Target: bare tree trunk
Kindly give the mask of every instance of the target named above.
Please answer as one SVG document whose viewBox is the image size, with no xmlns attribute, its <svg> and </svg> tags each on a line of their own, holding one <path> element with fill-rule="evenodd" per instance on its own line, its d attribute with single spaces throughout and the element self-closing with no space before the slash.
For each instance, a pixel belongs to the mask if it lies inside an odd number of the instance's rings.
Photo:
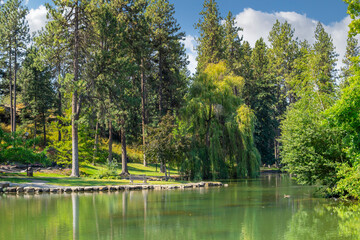
<svg viewBox="0 0 360 240">
<path fill-rule="evenodd" d="M 10 46 L 9 55 L 9 76 L 10 94 L 10 118 L 11 132 L 14 132 L 13 123 L 13 96 L 12 79 L 12 53 L 11 48 Z M 11 43 L 10 44 L 11 46 Z"/>
<path fill-rule="evenodd" d="M 59 103 L 58 108 L 59 116 L 62 116 L 62 95 L 60 90 L 61 88 L 61 83 L 58 82 L 58 96 L 59 100 L 58 98 Z M 58 133 L 58 141 L 60 142 L 62 138 L 61 131 L 59 128 Z M 60 76 L 60 67 L 59 63 L 57 67 L 58 77 Z M 58 120 L 59 125 L 62 124 L 62 121 L 60 120 Z M 58 80 L 59 82 L 59 79 Z"/>
<path fill-rule="evenodd" d="M 72 101 L 72 171 L 71 176 L 74 177 L 80 177 L 79 170 L 78 147 L 78 123 L 80 107 L 78 105 L 78 94 L 76 89 L 73 94 Z M 74 15 L 75 21 L 74 40 L 75 46 L 73 66 L 74 70 L 74 82 L 78 82 L 79 66 L 79 24 L 78 26 L 79 20 L 79 1 L 76 1 L 75 12 L 75 17 Z"/>
<path fill-rule="evenodd" d="M 121 124 L 121 138 L 122 156 L 122 170 L 121 174 L 129 174 L 127 164 L 127 160 L 126 143 L 126 136 L 125 121 L 124 117 L 122 117 Z"/>
<path fill-rule="evenodd" d="M 94 150 L 93 161 L 93 165 L 95 165 L 95 160 L 97 156 L 98 146 L 98 140 L 99 136 L 98 132 L 99 128 L 99 124 L 98 120 L 96 124 L 95 135 L 95 139 Z"/>
<path fill-rule="evenodd" d="M 142 96 L 141 100 L 142 108 L 142 129 L 143 147 L 143 165 L 146 166 L 147 166 L 146 159 L 146 139 L 145 132 L 146 118 L 145 114 L 146 104 L 146 90 L 145 81 L 144 64 L 144 60 L 142 57 L 141 62 L 141 92 Z"/>
<path fill-rule="evenodd" d="M 112 156 L 112 146 L 113 142 L 112 129 L 112 123 L 113 122 L 109 121 L 109 135 L 108 150 L 108 161 L 111 162 L 112 162 L 113 157 Z"/>
<path fill-rule="evenodd" d="M 16 132 L 16 90 L 17 74 L 17 48 L 16 46 L 17 42 L 15 39 L 15 48 L 14 55 L 15 59 L 14 66 L 14 99 L 13 120 L 13 131 Z"/>
</svg>

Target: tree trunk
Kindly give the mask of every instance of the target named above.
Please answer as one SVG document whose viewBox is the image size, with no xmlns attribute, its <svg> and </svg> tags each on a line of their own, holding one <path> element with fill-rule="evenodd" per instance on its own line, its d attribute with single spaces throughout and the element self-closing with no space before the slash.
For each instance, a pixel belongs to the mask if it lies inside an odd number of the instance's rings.
<svg viewBox="0 0 360 240">
<path fill-rule="evenodd" d="M 142 57 L 141 62 L 141 92 L 142 96 L 141 100 L 142 108 L 142 129 L 143 147 L 143 165 L 146 166 L 147 166 L 146 159 L 146 139 L 145 132 L 146 118 L 145 114 L 146 104 L 146 90 L 145 81 L 144 64 L 144 60 Z"/>
<path fill-rule="evenodd" d="M 164 161 L 163 166 L 164 166 L 165 180 L 166 182 L 168 180 L 167 171 L 166 165 L 166 161 Z"/>
<path fill-rule="evenodd" d="M 126 137 L 125 120 L 123 116 L 123 119 L 121 121 L 121 139 L 122 157 L 122 170 L 121 174 L 129 174 L 127 164 L 127 160 L 126 143 Z"/>
<path fill-rule="evenodd" d="M 208 150 L 210 146 L 210 125 L 212 110 L 212 104 L 210 104 L 209 109 L 209 116 L 207 121 L 206 132 L 206 146 Z"/>
<path fill-rule="evenodd" d="M 34 150 L 36 146 L 35 141 L 36 143 L 35 139 L 36 141 L 36 136 L 37 126 L 36 119 L 34 119 L 34 139 L 33 148 Z"/>
<path fill-rule="evenodd" d="M 47 140 L 46 137 L 46 120 L 45 113 L 43 113 L 43 134 L 44 146 L 45 148 Z"/>
<path fill-rule="evenodd" d="M 109 163 L 112 162 L 112 146 L 113 142 L 112 129 L 112 123 L 113 122 L 109 121 L 109 134 L 108 149 L 108 159 Z"/>
<path fill-rule="evenodd" d="M 163 100 L 162 99 L 163 95 L 162 97 L 163 78 L 163 74 L 162 58 L 161 50 L 159 50 L 159 87 L 158 91 L 159 99 L 159 120 L 161 119 L 162 115 L 163 108 L 162 103 Z"/>
<path fill-rule="evenodd" d="M 80 177 L 79 170 L 78 147 L 78 125 L 79 113 L 80 109 L 78 105 L 78 94 L 76 89 L 73 94 L 72 101 L 72 171 L 71 176 L 74 177 Z M 79 19 L 79 1 L 76 1 L 75 12 L 74 20 L 75 18 L 74 42 L 75 46 L 73 66 L 74 72 L 74 82 L 78 82 L 79 66 L 79 25 L 78 27 Z"/>
<path fill-rule="evenodd" d="M 17 50 L 16 46 L 17 42 L 15 39 L 15 48 L 14 55 L 15 59 L 14 66 L 14 99 L 13 120 L 13 131 L 16 132 L 16 89 L 17 73 Z"/>
<path fill-rule="evenodd" d="M 95 160 L 97 156 L 98 146 L 98 140 L 99 136 L 98 131 L 99 127 L 99 123 L 98 120 L 96 124 L 95 137 L 94 151 L 93 160 L 93 165 L 95 165 Z"/>
<path fill-rule="evenodd" d="M 160 171 L 161 173 L 165 173 L 166 169 L 165 165 L 164 165 L 163 161 L 160 161 Z"/>
<path fill-rule="evenodd" d="M 9 76 L 10 94 L 10 118 L 11 132 L 14 132 L 13 123 L 13 96 L 12 79 L 12 53 L 11 48 L 10 46 L 9 55 Z M 11 41 L 10 44 L 11 46 Z"/>
<path fill-rule="evenodd" d="M 61 118 L 62 115 L 62 95 L 60 89 L 61 89 L 61 85 L 62 84 L 58 83 L 58 99 L 59 97 L 58 102 L 59 100 L 58 105 L 58 113 Z M 60 142 L 62 138 L 61 131 L 61 129 L 59 129 L 58 132 L 58 141 Z M 57 66 L 58 70 L 57 68 L 58 74 L 58 78 L 60 75 L 60 67 L 59 65 Z M 59 125 L 63 124 L 61 120 L 58 120 Z M 59 82 L 59 79 L 58 80 Z"/>
</svg>

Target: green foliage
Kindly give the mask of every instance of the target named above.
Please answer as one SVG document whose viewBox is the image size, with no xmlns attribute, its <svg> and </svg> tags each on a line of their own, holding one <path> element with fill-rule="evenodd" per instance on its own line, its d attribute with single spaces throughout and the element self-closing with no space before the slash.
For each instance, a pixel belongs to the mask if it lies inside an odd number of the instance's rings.
<svg viewBox="0 0 360 240">
<path fill-rule="evenodd" d="M 118 168 L 118 164 L 115 158 L 111 161 L 107 161 L 107 163 L 106 168 L 102 169 L 96 174 L 95 174 L 94 178 L 97 179 L 118 179 L 119 177 L 117 173 Z"/>
<path fill-rule="evenodd" d="M 53 141 L 47 148 L 47 155 L 50 159 L 58 164 L 62 164 L 67 166 L 71 164 L 72 158 L 72 151 L 71 130 L 70 119 L 63 117 L 61 120 L 63 124 L 60 128 L 60 131 L 62 135 L 62 141 Z M 94 141 L 90 136 L 91 130 L 84 125 L 80 125 L 79 134 L 79 159 L 80 163 L 89 162 L 93 162 L 94 152 Z M 95 161 L 104 162 L 107 157 L 106 153 L 104 151 L 98 150 L 97 155 Z"/>
<path fill-rule="evenodd" d="M 222 178 L 248 176 L 257 176 L 259 169 L 259 155 L 254 145 L 253 138 L 254 117 L 253 113 L 247 106 L 243 105 L 240 97 L 234 94 L 234 88 L 242 89 L 244 83 L 242 78 L 237 76 L 227 74 L 226 67 L 224 61 L 217 64 L 209 64 L 205 71 L 194 80 L 187 98 L 188 103 L 186 107 L 183 120 L 189 124 L 189 132 L 192 136 L 191 145 L 191 149 L 187 159 L 188 173 L 196 179 L 211 178 Z"/>
<path fill-rule="evenodd" d="M 323 113 L 322 106 L 316 96 L 310 94 L 310 98 L 304 98 L 292 105 L 290 109 L 286 112 L 285 117 L 281 124 L 282 135 L 281 138 L 282 148 L 281 155 L 285 170 L 294 175 L 299 182 L 303 184 L 318 184 L 333 187 L 336 183 L 336 168 L 345 156 L 341 151 L 342 147 L 341 140 L 341 135 L 337 129 L 330 127 Z"/>
<path fill-rule="evenodd" d="M 348 79 L 348 86 L 343 88 L 341 93 L 341 97 L 326 113 L 332 127 L 338 129 L 339 132 L 343 132 L 342 143 L 342 151 L 346 156 L 345 160 L 337 167 L 337 174 L 339 179 L 336 187 L 332 190 L 336 193 L 346 197 L 359 199 L 360 194 L 359 183 L 360 175 L 359 177 L 360 157 L 360 118 L 358 109 L 360 108 L 360 77 L 359 58 L 355 57 L 352 69 L 354 75 Z"/>
<path fill-rule="evenodd" d="M 44 151 L 39 153 L 32 149 L 35 141 L 39 139 L 27 139 L 25 133 L 15 132 L 17 133 L 6 133 L 0 128 L 0 162 L 23 163 L 23 164 L 34 163 L 40 163 L 46 166 L 49 164 L 49 159 L 47 159 Z"/>
<path fill-rule="evenodd" d="M 175 165 L 179 166 L 182 162 L 188 149 L 189 140 L 184 132 L 184 127 L 182 122 L 176 122 L 176 118 L 169 113 L 166 114 L 161 120 L 157 127 L 153 128 L 149 127 L 148 132 L 148 139 L 149 143 L 147 144 L 146 153 L 152 163 L 159 162 L 163 164 Z"/>
<path fill-rule="evenodd" d="M 198 44 L 197 49 L 198 55 L 197 59 L 198 63 L 197 72 L 204 71 L 208 64 L 214 64 L 219 62 L 222 58 L 222 54 L 223 46 L 222 48 L 223 36 L 223 29 L 220 23 L 221 19 L 219 11 L 218 6 L 215 0 L 204 0 L 203 9 L 200 13 L 201 18 L 195 27 L 200 30 L 200 36 L 198 40 L 197 38 Z"/>
</svg>

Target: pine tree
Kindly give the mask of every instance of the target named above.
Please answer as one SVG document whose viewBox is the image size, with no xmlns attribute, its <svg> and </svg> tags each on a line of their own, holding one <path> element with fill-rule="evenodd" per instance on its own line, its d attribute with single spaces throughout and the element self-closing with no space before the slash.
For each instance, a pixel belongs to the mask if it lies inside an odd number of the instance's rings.
<svg viewBox="0 0 360 240">
<path fill-rule="evenodd" d="M 347 45 L 345 55 L 343 60 L 342 61 L 344 65 L 345 66 L 341 68 L 341 75 L 342 81 L 341 83 L 342 87 L 348 85 L 348 78 L 352 76 L 352 71 L 351 69 L 354 63 L 353 61 L 355 56 L 356 57 L 359 56 L 359 52 L 360 50 L 358 44 L 358 40 L 355 38 L 351 36 L 347 38 Z"/>
<path fill-rule="evenodd" d="M 244 86 L 241 93 L 242 97 L 246 105 L 250 106 L 252 100 L 250 98 L 252 97 L 253 81 L 253 75 L 252 71 L 251 62 L 252 49 L 249 43 L 250 42 L 245 41 L 242 46 L 241 49 L 240 70 L 240 74 L 244 79 Z"/>
<path fill-rule="evenodd" d="M 21 74 L 21 78 L 22 96 L 25 107 L 23 110 L 24 114 L 29 114 L 33 120 L 34 124 L 34 137 L 36 137 L 37 128 L 37 124 L 41 119 L 43 127 L 43 143 L 45 147 L 47 142 L 46 133 L 46 126 L 47 118 L 49 114 L 49 110 L 54 106 L 55 100 L 55 93 L 51 81 L 51 73 L 49 68 L 45 66 L 44 59 L 41 59 L 37 48 L 32 47 L 28 49 L 25 59 L 23 63 L 23 69 Z"/>
<path fill-rule="evenodd" d="M 269 40 L 270 44 L 269 55 L 270 73 L 276 87 L 275 96 L 276 97 L 275 114 L 276 119 L 283 115 L 288 105 L 295 102 L 295 98 L 292 94 L 290 82 L 293 76 L 294 70 L 294 64 L 298 51 L 298 47 L 297 42 L 294 38 L 294 30 L 288 22 L 281 23 L 277 20 L 269 34 Z M 280 143 L 276 140 L 280 137 L 279 120 L 275 126 L 275 141 L 274 145 L 275 159 L 279 159 L 279 153 Z"/>
<path fill-rule="evenodd" d="M 26 18 L 28 11 L 27 7 L 24 7 L 21 0 L 8 0 L 5 4 L 1 6 L 0 19 L 0 43 L 3 61 L 7 64 L 6 71 L 6 77 L 9 82 L 10 110 L 11 131 L 16 132 L 16 124 L 17 86 L 18 71 L 20 64 L 19 60 L 24 54 L 26 49 L 26 45 L 29 41 L 30 38 L 29 33 L 29 27 Z"/>
<path fill-rule="evenodd" d="M 84 99 L 84 93 L 86 90 L 86 78 L 81 74 L 84 67 L 88 41 L 91 39 L 91 26 L 90 22 L 91 16 L 89 0 L 86 1 L 72 0 L 67 1 L 55 0 L 53 2 L 54 7 L 48 4 L 47 4 L 50 20 L 49 24 L 53 30 L 56 38 L 65 43 L 64 46 L 67 53 L 68 60 L 72 59 L 72 76 L 68 75 L 66 83 L 67 84 L 66 88 L 72 92 L 72 172 L 71 176 L 75 177 L 79 177 L 79 140 L 78 135 L 80 114 L 82 102 Z"/>
<path fill-rule="evenodd" d="M 242 31 L 242 28 L 236 26 L 235 19 L 232 14 L 233 13 L 229 12 L 225 20 L 224 29 L 224 41 L 223 39 L 224 51 L 223 58 L 226 62 L 228 69 L 236 74 L 240 74 L 241 73 L 240 69 L 241 51 L 241 44 L 242 38 L 239 37 L 239 32 Z"/>
<path fill-rule="evenodd" d="M 221 19 L 219 11 L 218 6 L 215 0 L 205 0 L 203 6 L 203 10 L 200 12 L 201 18 L 195 26 L 200 32 L 200 37 L 196 40 L 198 41 L 198 45 L 196 49 L 198 53 L 197 61 L 198 61 L 197 71 L 199 72 L 204 71 L 207 65 L 212 63 L 214 64 L 219 62 L 223 58 L 222 53 L 223 55 L 223 28 L 221 25 Z"/>
<path fill-rule="evenodd" d="M 326 33 L 324 28 L 320 22 L 318 22 L 315 32 L 315 42 L 313 46 L 313 57 L 311 61 L 311 76 L 314 81 L 317 88 L 321 93 L 331 93 L 335 91 L 334 87 L 335 85 L 335 77 L 334 79 L 335 71 L 336 60 L 337 55 L 330 34 Z"/>
<path fill-rule="evenodd" d="M 273 145 L 275 121 L 275 115 L 274 111 L 275 101 L 274 95 L 275 87 L 271 80 L 272 80 L 269 75 L 269 67 L 268 50 L 264 41 L 261 37 L 260 39 L 256 41 L 255 46 L 252 52 L 251 60 L 253 84 L 253 89 L 251 89 L 250 107 L 253 110 L 256 117 L 254 137 L 255 137 L 255 144 L 260 153 L 263 163 L 273 163 L 274 159 Z"/>
</svg>

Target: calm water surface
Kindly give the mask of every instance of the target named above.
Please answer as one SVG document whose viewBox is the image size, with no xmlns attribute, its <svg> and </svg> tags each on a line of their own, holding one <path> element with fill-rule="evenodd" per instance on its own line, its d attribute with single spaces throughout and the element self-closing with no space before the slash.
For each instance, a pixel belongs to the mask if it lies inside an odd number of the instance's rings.
<svg viewBox="0 0 360 240">
<path fill-rule="evenodd" d="M 230 183 L 228 188 L 219 188 L 159 191 L 139 191 L 99 194 L 76 194 L 20 196 L 0 196 L 0 240 L 21 239 L 157 239 L 247 239 L 251 240 L 262 239 L 266 240 L 277 239 L 360 239 L 360 207 L 356 204 L 343 203 L 335 200 L 317 198 L 313 196 L 314 189 L 310 187 L 298 186 L 286 176 L 274 174 L 251 180 L 246 180 Z M 292 196 L 284 199 L 284 194 Z"/>
</svg>

